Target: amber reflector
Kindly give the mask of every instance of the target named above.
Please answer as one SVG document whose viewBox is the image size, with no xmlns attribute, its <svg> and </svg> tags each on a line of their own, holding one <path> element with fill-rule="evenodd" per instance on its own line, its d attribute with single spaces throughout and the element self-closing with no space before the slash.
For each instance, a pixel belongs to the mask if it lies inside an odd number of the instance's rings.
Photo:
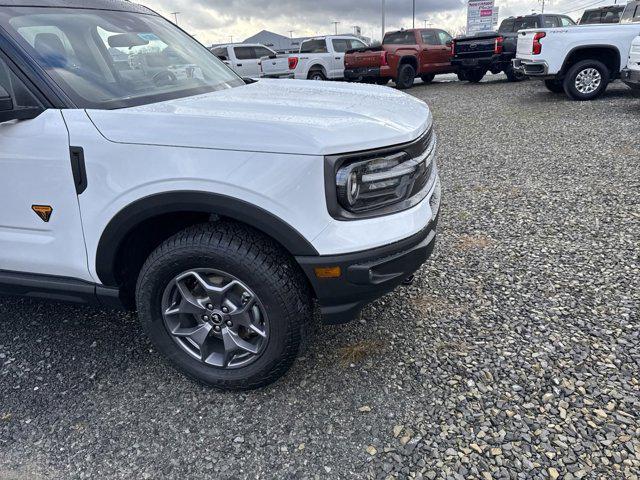
<svg viewBox="0 0 640 480">
<path fill-rule="evenodd" d="M 341 275 L 341 269 L 338 265 L 334 267 L 317 267 L 314 269 L 317 278 L 325 279 L 332 278 L 339 278 Z"/>
</svg>

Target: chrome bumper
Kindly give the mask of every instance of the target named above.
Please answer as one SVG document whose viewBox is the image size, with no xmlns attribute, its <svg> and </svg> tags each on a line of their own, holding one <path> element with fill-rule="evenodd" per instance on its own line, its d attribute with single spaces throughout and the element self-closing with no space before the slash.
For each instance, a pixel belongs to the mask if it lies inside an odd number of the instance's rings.
<svg viewBox="0 0 640 480">
<path fill-rule="evenodd" d="M 512 60 L 514 70 L 515 70 L 524 74 L 527 76 L 547 76 L 549 68 L 547 63 L 544 61 L 537 61 L 525 60 L 516 58 Z"/>
</svg>

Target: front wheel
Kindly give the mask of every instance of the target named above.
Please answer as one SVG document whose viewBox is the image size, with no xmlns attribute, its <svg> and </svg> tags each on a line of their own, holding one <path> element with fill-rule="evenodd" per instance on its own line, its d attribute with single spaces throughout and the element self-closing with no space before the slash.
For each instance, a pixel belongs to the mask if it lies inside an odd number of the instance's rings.
<svg viewBox="0 0 640 480">
<path fill-rule="evenodd" d="M 294 362 L 306 333 L 306 326 L 311 316 L 311 303 L 301 273 L 279 247 L 261 233 L 235 223 L 220 222 L 188 228 L 163 243 L 150 256 L 143 267 L 137 284 L 136 299 L 141 323 L 154 346 L 179 370 L 194 379 L 213 387 L 230 390 L 243 390 L 261 387 L 273 382 L 285 373 Z"/>
<path fill-rule="evenodd" d="M 610 74 L 606 65 L 599 61 L 595 60 L 583 60 L 572 66 L 567 73 L 563 85 L 565 93 L 573 100 L 584 101 L 592 100 L 602 95 L 606 89 L 610 78 Z"/>
<path fill-rule="evenodd" d="M 399 66 L 398 77 L 395 84 L 398 89 L 407 89 L 413 86 L 416 74 L 415 70 L 413 66 L 409 64 L 403 64 Z"/>
</svg>

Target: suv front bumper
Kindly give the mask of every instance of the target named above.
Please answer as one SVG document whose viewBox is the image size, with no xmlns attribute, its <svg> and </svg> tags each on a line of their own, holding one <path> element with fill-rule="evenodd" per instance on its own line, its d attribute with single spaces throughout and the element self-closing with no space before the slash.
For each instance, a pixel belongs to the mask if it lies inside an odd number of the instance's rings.
<svg viewBox="0 0 640 480">
<path fill-rule="evenodd" d="M 527 76 L 548 76 L 549 69 L 548 65 L 545 61 L 525 60 L 516 58 L 512 60 L 513 65 L 513 69 L 519 72 L 523 73 Z"/>
<path fill-rule="evenodd" d="M 365 305 L 393 290 L 416 272 L 431 255 L 435 246 L 438 217 L 436 216 L 423 230 L 413 236 L 393 244 L 371 250 L 343 255 L 311 257 L 297 257 L 296 259 L 308 278 L 316 294 L 324 322 L 328 324 L 339 324 L 346 323 L 356 318 Z M 340 276 L 336 278 L 318 278 L 316 274 L 318 268 L 336 268 L 340 269 Z"/>
<path fill-rule="evenodd" d="M 620 77 L 623 82 L 633 89 L 637 89 L 640 88 L 640 70 L 634 70 L 626 68 L 621 71 Z"/>
</svg>

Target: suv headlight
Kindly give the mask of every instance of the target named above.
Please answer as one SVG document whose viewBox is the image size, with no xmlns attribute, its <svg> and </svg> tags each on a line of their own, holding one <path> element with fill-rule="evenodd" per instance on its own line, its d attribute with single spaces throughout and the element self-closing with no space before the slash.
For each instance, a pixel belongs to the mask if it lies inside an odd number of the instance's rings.
<svg viewBox="0 0 640 480">
<path fill-rule="evenodd" d="M 327 192 L 330 212 L 334 217 L 346 219 L 367 217 L 390 213 L 411 207 L 423 198 L 419 194 L 428 190 L 429 184 L 433 181 L 435 166 L 435 156 L 436 140 L 431 130 L 417 140 L 407 145 L 363 153 L 327 158 L 331 169 L 328 173 L 334 174 L 336 205 L 332 205 L 331 193 Z"/>
</svg>

